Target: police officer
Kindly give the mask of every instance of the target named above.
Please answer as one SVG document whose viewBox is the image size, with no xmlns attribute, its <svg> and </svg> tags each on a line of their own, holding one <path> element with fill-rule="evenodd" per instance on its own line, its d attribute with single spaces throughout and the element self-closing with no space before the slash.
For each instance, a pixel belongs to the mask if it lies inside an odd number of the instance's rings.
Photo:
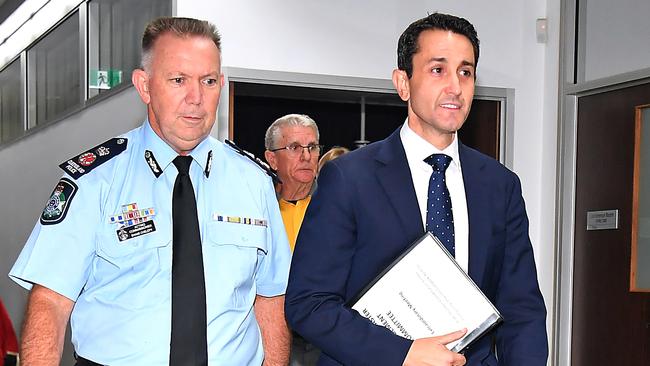
<svg viewBox="0 0 650 366">
<path fill-rule="evenodd" d="M 54 365 L 59 363 L 67 320 L 71 317 L 73 342 L 79 365 L 118 365 L 209 364 L 248 365 L 287 364 L 289 335 L 284 318 L 283 308 L 290 253 L 287 240 L 271 181 L 255 164 L 208 135 L 214 123 L 223 79 L 220 69 L 220 38 L 214 27 L 207 22 L 184 18 L 160 18 L 147 25 L 142 42 L 142 69 L 134 70 L 132 80 L 148 111 L 148 118 L 142 126 L 93 148 L 61 164 L 64 172 L 9 276 L 30 291 L 22 340 L 22 359 L 25 364 Z M 192 281 L 177 289 L 175 281 L 186 273 L 198 272 L 187 267 L 176 273 L 187 250 L 176 246 L 194 235 L 177 235 L 195 226 L 198 256 L 189 262 L 202 269 Z M 207 346 L 207 355 L 196 356 L 200 351 L 186 351 L 188 358 L 176 356 L 177 342 Z M 179 339 L 173 334 L 190 322 L 201 336 Z M 179 215 L 176 206 L 191 201 L 196 207 Z M 189 189 L 189 197 L 176 190 L 179 185 Z M 189 304 L 196 302 L 202 311 L 192 311 Z M 202 320 L 194 324 L 194 313 L 201 313 Z M 188 288 L 204 295 L 185 295 Z"/>
</svg>

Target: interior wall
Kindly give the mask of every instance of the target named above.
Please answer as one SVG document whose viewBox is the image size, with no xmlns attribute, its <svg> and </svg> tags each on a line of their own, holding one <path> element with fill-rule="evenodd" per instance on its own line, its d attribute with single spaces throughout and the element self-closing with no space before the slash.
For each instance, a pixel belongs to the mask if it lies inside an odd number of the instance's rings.
<svg viewBox="0 0 650 366">
<path fill-rule="evenodd" d="M 28 292 L 13 282 L 7 275 L 42 211 L 55 185 L 64 172 L 57 166 L 62 162 L 112 137 L 127 131 L 141 124 L 147 113 L 134 88 L 128 88 L 105 100 L 99 102 L 80 112 L 4 146 L 0 150 L 0 169 L 3 173 L 0 182 L 0 192 L 2 192 L 2 204 L 0 208 L 0 275 L 0 294 L 13 321 L 15 329 L 19 334 Z M 63 364 L 73 364 L 69 350 L 64 356 Z"/>
<path fill-rule="evenodd" d="M 553 313 L 555 269 L 554 249 L 555 193 L 557 134 L 557 90 L 559 47 L 560 0 L 498 0 L 480 5 L 471 0 L 439 1 L 433 4 L 429 1 L 413 0 L 407 2 L 359 0 L 354 2 L 341 0 L 321 1 L 287 0 L 280 2 L 257 0 L 241 0 L 236 2 L 187 0 L 177 3 L 177 15 L 202 18 L 212 21 L 222 33 L 222 57 L 224 66 L 265 70 L 389 79 L 396 64 L 396 46 L 399 35 L 413 21 L 435 11 L 446 12 L 465 17 L 475 25 L 482 43 L 476 83 L 481 86 L 511 88 L 515 90 L 515 116 L 513 145 L 514 164 L 512 168 L 521 177 L 530 223 L 530 234 L 536 256 L 541 288 L 549 311 L 548 323 L 550 335 Z M 535 30 L 536 18 L 548 18 L 548 43 L 537 43 Z"/>
</svg>

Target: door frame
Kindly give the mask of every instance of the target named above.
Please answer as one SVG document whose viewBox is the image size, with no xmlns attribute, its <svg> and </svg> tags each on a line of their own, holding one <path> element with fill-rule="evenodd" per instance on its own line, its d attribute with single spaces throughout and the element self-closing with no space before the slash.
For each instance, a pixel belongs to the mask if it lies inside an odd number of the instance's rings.
<svg viewBox="0 0 650 366">
<path fill-rule="evenodd" d="M 390 79 L 381 79 L 314 74 L 229 67 L 223 67 L 224 83 L 221 93 L 217 115 L 218 122 L 212 130 L 212 135 L 222 141 L 229 137 L 230 127 L 230 110 L 232 106 L 232 91 L 230 87 L 230 82 L 243 82 L 289 86 L 369 92 L 392 94 L 397 94 Z M 514 122 L 515 90 L 511 88 L 476 86 L 474 98 L 484 100 L 501 101 L 499 135 L 499 161 L 511 170 L 513 167 L 514 133 Z"/>
<path fill-rule="evenodd" d="M 559 124 L 558 133 L 556 205 L 557 211 L 555 226 L 555 260 L 556 278 L 554 287 L 553 322 L 551 344 L 550 364 L 558 366 L 571 366 L 573 287 L 575 215 L 576 175 L 578 104 L 579 98 L 587 96 L 635 86 L 650 83 L 650 68 L 635 71 L 594 80 L 584 81 L 584 41 L 577 35 L 586 30 L 579 28 L 578 19 L 585 16 L 585 3 L 577 0 L 561 0 L 559 88 L 558 92 Z"/>
<path fill-rule="evenodd" d="M 566 88 L 564 94 L 560 96 L 562 125 L 559 131 L 559 153 L 558 170 L 559 182 L 556 194 L 559 209 L 556 219 L 556 239 L 558 243 L 555 254 L 557 273 L 554 310 L 555 316 L 554 320 L 552 365 L 563 366 L 571 366 L 572 317 L 573 295 L 574 249 L 575 217 L 576 173 L 578 112 L 578 102 L 580 98 L 650 83 L 650 76 L 640 79 L 607 85 L 597 86 L 574 86 L 570 88 Z"/>
</svg>

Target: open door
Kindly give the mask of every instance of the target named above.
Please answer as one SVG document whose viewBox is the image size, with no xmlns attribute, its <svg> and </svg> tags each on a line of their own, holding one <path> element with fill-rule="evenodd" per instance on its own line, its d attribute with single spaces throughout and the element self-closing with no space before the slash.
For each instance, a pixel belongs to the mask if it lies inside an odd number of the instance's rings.
<svg viewBox="0 0 650 366">
<path fill-rule="evenodd" d="M 242 148 L 253 153 L 257 156 L 263 156 L 265 131 L 274 120 L 286 114 L 293 113 L 306 114 L 313 118 L 319 126 L 320 142 L 325 145 L 326 150 L 334 146 L 343 146 L 352 150 L 359 146 L 358 141 L 365 140 L 368 144 L 385 138 L 403 123 L 407 115 L 407 105 L 393 92 L 384 93 L 264 84 L 245 82 L 230 82 L 229 87 L 230 96 L 229 135 Z M 502 119 L 502 101 L 476 98 L 473 102 L 471 111 L 466 122 L 459 132 L 459 138 L 463 143 L 499 160 Z M 362 110 L 364 115 L 362 124 L 361 119 Z M 364 106 L 360 107 L 362 98 Z"/>
</svg>

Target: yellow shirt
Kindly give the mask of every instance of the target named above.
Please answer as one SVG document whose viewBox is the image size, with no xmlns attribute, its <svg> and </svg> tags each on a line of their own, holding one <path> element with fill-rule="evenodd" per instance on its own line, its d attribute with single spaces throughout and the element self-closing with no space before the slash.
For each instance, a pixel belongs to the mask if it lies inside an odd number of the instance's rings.
<svg viewBox="0 0 650 366">
<path fill-rule="evenodd" d="M 307 196 L 305 199 L 299 200 L 294 204 L 283 199 L 279 199 L 279 205 L 281 214 L 288 237 L 291 250 L 293 251 L 300 228 L 307 208 L 311 200 L 311 196 Z"/>
</svg>

